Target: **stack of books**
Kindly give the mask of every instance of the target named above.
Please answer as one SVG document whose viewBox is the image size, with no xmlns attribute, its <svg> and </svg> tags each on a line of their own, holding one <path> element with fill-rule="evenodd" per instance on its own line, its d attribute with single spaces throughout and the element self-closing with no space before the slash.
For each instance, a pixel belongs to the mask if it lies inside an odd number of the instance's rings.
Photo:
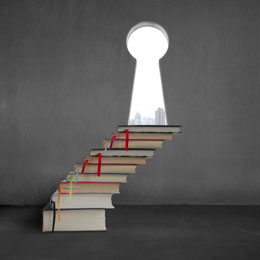
<svg viewBox="0 0 260 260">
<path fill-rule="evenodd" d="M 162 148 L 164 140 L 173 140 L 173 133 L 181 133 L 181 126 L 163 126 L 127 125 L 125 126 L 119 126 L 117 132 L 113 133 L 111 139 L 107 139 L 103 140 L 101 149 L 92 149 L 89 156 L 83 158 L 83 163 L 74 165 L 73 172 L 68 173 L 65 180 L 60 181 L 58 189 L 52 195 L 50 201 L 43 210 L 43 232 L 70 231 L 102 231 L 106 230 L 106 223 L 105 210 L 115 208 L 112 204 L 112 194 L 120 194 L 119 185 L 127 182 L 128 176 L 136 173 L 136 167 L 147 163 L 146 159 L 154 156 L 155 149 Z"/>
</svg>

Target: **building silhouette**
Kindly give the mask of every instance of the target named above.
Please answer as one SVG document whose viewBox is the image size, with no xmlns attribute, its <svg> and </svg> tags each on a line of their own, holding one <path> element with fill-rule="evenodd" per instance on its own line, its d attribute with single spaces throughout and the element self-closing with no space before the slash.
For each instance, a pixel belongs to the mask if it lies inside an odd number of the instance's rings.
<svg viewBox="0 0 260 260">
<path fill-rule="evenodd" d="M 164 110 L 164 109 L 159 107 L 155 112 L 155 125 L 165 125 L 166 123 L 166 114 Z"/>
<path fill-rule="evenodd" d="M 134 120 L 134 125 L 141 125 L 142 123 L 142 118 L 140 113 L 136 113 Z"/>
<path fill-rule="evenodd" d="M 148 117 L 143 117 L 142 120 L 142 124 L 145 125 L 154 125 L 155 123 L 155 122 L 154 118 Z"/>
</svg>

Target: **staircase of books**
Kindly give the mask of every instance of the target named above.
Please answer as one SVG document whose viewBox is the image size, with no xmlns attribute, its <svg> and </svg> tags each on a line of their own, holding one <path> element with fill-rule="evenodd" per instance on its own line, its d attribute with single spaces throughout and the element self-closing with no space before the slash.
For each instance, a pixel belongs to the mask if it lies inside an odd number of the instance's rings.
<svg viewBox="0 0 260 260">
<path fill-rule="evenodd" d="M 66 180 L 61 181 L 57 190 L 51 197 L 50 201 L 43 210 L 43 232 L 66 231 L 99 231 L 106 230 L 106 225 L 105 210 L 114 208 L 112 204 L 112 194 L 120 194 L 119 189 L 120 184 L 127 182 L 127 177 L 135 173 L 137 165 L 146 165 L 146 159 L 154 156 L 154 150 L 162 147 L 164 141 L 173 139 L 173 134 L 181 133 L 181 126 L 165 125 L 128 125 L 124 126 L 119 126 L 117 132 L 112 134 L 111 139 L 103 140 L 102 149 L 94 149 L 90 150 L 90 155 L 83 158 L 83 163 L 74 165 L 74 171 L 69 173 Z"/>
</svg>

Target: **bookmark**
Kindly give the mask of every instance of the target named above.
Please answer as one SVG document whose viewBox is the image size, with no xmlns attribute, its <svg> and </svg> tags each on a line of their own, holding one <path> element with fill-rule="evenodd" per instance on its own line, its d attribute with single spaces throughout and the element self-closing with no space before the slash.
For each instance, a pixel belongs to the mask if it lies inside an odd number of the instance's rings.
<svg viewBox="0 0 260 260">
<path fill-rule="evenodd" d="M 72 186 L 73 176 L 71 176 L 70 179 L 70 184 L 69 197 L 69 201 L 73 200 L 72 199 Z"/>
<path fill-rule="evenodd" d="M 106 152 L 108 147 L 108 142 L 106 140 L 105 142 L 105 145 L 104 148 Z"/>
<path fill-rule="evenodd" d="M 125 150 L 128 151 L 129 137 L 129 131 L 127 128 L 125 131 L 126 136 L 125 139 Z"/>
<path fill-rule="evenodd" d="M 88 162 L 88 160 L 85 160 L 83 166 L 82 167 L 81 174 L 83 174 L 86 166 Z"/>
<path fill-rule="evenodd" d="M 116 135 L 112 136 L 112 139 L 110 143 L 110 147 L 108 148 L 112 149 L 115 138 L 116 140 Z"/>
<path fill-rule="evenodd" d="M 102 156 L 101 153 L 98 153 L 98 162 L 97 175 L 98 176 L 100 177 L 101 167 L 101 160 Z"/>
<path fill-rule="evenodd" d="M 58 200 L 57 202 L 58 206 L 57 204 L 58 208 L 57 206 L 58 210 L 58 221 L 61 221 L 60 212 L 60 198 L 61 190 L 60 185 L 59 183 L 58 196 Z"/>
<path fill-rule="evenodd" d="M 78 181 L 79 173 L 80 166 L 79 165 L 76 169 L 75 173 L 75 177 L 74 182 L 77 182 Z"/>
<path fill-rule="evenodd" d="M 49 202 L 51 203 L 51 207 L 53 210 L 53 217 L 52 228 L 52 232 L 54 232 L 55 227 L 56 213 L 56 209 L 55 202 L 53 201 Z"/>
</svg>

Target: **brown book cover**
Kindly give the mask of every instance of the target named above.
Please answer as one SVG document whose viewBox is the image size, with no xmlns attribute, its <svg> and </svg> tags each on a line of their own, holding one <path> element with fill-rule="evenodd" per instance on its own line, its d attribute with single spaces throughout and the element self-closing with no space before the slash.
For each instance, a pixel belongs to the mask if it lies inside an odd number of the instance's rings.
<svg viewBox="0 0 260 260">
<path fill-rule="evenodd" d="M 109 164 L 115 165 L 119 164 L 134 165 L 146 165 L 146 157 L 131 157 L 121 156 L 123 157 L 115 156 L 105 156 L 107 157 L 102 157 L 102 161 L 101 163 L 102 165 Z M 83 161 L 88 160 L 88 164 L 98 164 L 98 157 L 96 156 L 87 156 L 83 158 Z"/>
<path fill-rule="evenodd" d="M 100 173 L 127 173 L 131 174 L 132 173 L 136 173 L 136 165 L 101 165 L 101 168 Z M 98 165 L 92 165 L 87 163 L 86 167 L 85 165 L 84 173 L 97 173 L 98 167 Z M 74 170 L 75 172 L 77 168 L 80 167 L 79 169 L 80 173 L 82 169 L 82 165 L 80 164 L 75 164 L 74 166 Z"/>
<path fill-rule="evenodd" d="M 129 140 L 128 143 L 128 147 L 131 148 L 136 148 L 155 149 L 162 148 L 163 145 L 163 141 L 159 140 Z M 117 140 L 117 139 L 113 141 L 106 139 L 107 140 L 103 140 L 102 145 L 103 148 L 108 147 L 110 147 L 112 141 L 112 148 L 125 148 L 125 140 Z"/>
</svg>

